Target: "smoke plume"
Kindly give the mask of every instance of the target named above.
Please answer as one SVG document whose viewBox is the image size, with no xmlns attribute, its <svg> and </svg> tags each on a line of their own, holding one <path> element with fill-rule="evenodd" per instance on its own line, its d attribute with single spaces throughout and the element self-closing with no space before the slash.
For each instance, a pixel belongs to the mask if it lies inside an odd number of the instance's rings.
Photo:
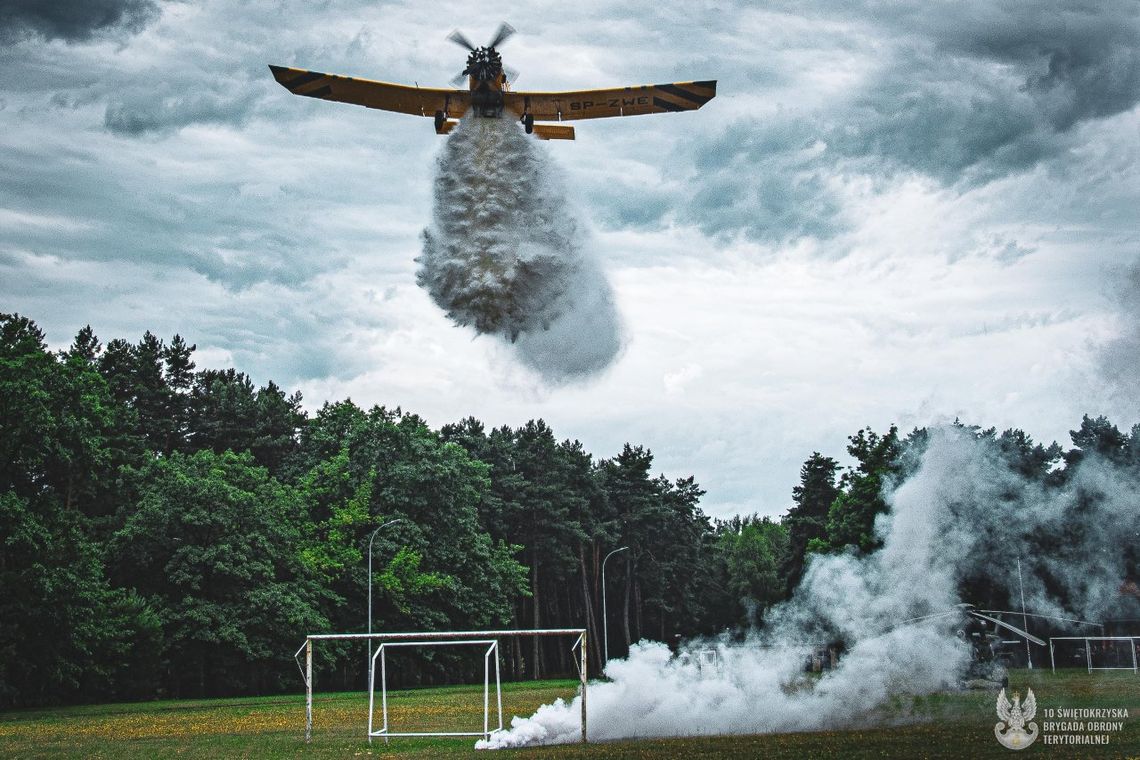
<svg viewBox="0 0 1140 760">
<path fill-rule="evenodd" d="M 661 643 L 635 644 L 628 659 L 611 661 L 605 672 L 611 681 L 590 684 L 588 722 L 590 739 L 774 732 L 876 725 L 900 719 L 897 702 L 887 713 L 887 699 L 926 694 L 958 685 L 970 660 L 969 648 L 954 633 L 962 621 L 940 617 L 902 624 L 911 618 L 942 612 L 960 602 L 958 590 L 963 579 L 984 574 L 999 587 L 1018 592 L 1016 560 L 1022 561 L 1027 605 L 1042 613 L 1099 617 L 1122 604 L 1119 592 L 1125 569 L 1125 552 L 1140 539 L 1140 512 L 1134 505 L 1140 481 L 1135 470 L 1086 455 L 1062 485 L 1044 486 L 1038 478 L 1023 477 L 995 441 L 960 427 L 934 428 L 906 477 L 887 489 L 888 510 L 874 525 L 882 548 L 864 557 L 853 553 L 814 556 L 793 599 L 771 610 L 764 629 L 743 646 L 699 641 L 677 658 Z M 513 718 L 511 729 L 476 745 L 491 748 L 569 742 L 579 739 L 579 698 L 541 707 L 531 718 Z M 816 647 L 841 638 L 849 649 L 835 668 L 814 681 L 802 674 L 805 658 Z M 699 666 L 697 650 L 712 647 L 719 652 L 719 667 Z M 1064 536 L 1063 541 L 1044 546 L 1042 536 Z"/>
<path fill-rule="evenodd" d="M 473 327 L 479 334 L 497 336 L 510 344 L 521 361 L 553 384 L 571 381 L 599 372 L 611 363 L 621 348 L 621 327 L 611 287 L 588 248 L 589 235 L 570 210 L 565 191 L 549 156 L 511 120 L 468 116 L 450 136 L 438 162 L 432 222 L 424 232 L 417 281 L 457 325 Z"/>
</svg>

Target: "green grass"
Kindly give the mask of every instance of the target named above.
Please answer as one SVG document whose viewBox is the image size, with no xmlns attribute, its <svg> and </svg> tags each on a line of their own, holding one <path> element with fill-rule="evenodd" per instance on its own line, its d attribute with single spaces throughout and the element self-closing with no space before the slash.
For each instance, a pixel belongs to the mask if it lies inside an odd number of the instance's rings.
<svg viewBox="0 0 1140 760">
<path fill-rule="evenodd" d="M 313 742 L 303 743 L 304 696 L 156 702 L 0 712 L 0 757 L 241 757 L 377 757 L 430 758 L 474 755 L 473 739 L 396 739 L 368 744 L 364 734 L 368 697 L 360 693 L 318 695 L 315 701 Z M 497 753 L 494 757 L 553 758 L 861 758 L 1012 757 L 994 738 L 995 694 L 980 691 L 940 694 L 914 700 L 901 698 L 886 708 L 883 728 L 805 733 L 643 740 L 538 748 Z M 1011 673 L 1011 689 L 1033 688 L 1038 700 L 1037 724 L 1043 723 L 1045 707 L 1127 707 L 1131 713 L 1122 732 L 1112 734 L 1109 746 L 1047 747 L 1040 741 L 1016 757 L 1140 757 L 1140 677 L 1128 672 L 1089 674 L 1077 670 L 1055 675 L 1045 671 Z M 478 730 L 482 723 L 482 686 L 467 686 L 403 691 L 390 694 L 389 709 L 394 728 L 401 730 Z M 504 684 L 504 715 L 529 714 L 539 705 L 574 693 L 575 681 L 547 681 Z"/>
</svg>

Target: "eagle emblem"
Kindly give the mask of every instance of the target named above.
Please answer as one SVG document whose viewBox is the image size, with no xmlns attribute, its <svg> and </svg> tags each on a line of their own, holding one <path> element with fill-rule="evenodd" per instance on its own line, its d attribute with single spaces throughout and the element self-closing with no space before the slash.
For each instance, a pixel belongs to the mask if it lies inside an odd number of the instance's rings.
<svg viewBox="0 0 1140 760">
<path fill-rule="evenodd" d="M 1021 704 L 1019 693 L 1014 692 L 1012 704 L 1007 697 L 1003 688 L 997 698 L 996 710 L 1000 720 L 994 727 L 995 736 L 1002 745 L 1011 750 L 1021 750 L 1031 745 L 1038 736 L 1038 725 L 1032 722 L 1036 712 L 1036 699 L 1031 689 L 1027 689 L 1026 700 Z"/>
</svg>

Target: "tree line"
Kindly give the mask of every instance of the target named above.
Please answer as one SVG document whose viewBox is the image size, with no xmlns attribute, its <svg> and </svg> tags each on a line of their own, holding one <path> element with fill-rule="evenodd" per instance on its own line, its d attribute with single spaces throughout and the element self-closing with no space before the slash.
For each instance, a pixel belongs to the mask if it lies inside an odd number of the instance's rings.
<svg viewBox="0 0 1140 760">
<path fill-rule="evenodd" d="M 812 552 L 875 550 L 874 517 L 885 510 L 883 484 L 902 473 L 926 434 L 861 430 L 850 438 L 851 468 L 815 452 L 805 463 L 788 512 L 780 521 L 756 515 L 712 520 L 699 508 L 703 491 L 693 478 L 654 474 L 651 450 L 631 443 L 609 458 L 597 458 L 575 440 L 560 440 L 543 420 L 491 429 L 473 417 L 434 430 L 412 412 L 378 406 L 365 410 L 346 398 L 306 414 L 301 397 L 270 382 L 259 388 L 239 370 L 197 369 L 192 346 L 176 335 L 167 342 L 148 332 L 136 343 L 117 338 L 103 345 L 87 326 L 66 351 L 49 351 L 43 332 L 28 317 L 0 313 L 0 707 L 120 699 L 268 693 L 299 688 L 292 654 L 307 633 L 366 631 L 369 538 L 372 542 L 372 630 L 384 631 L 586 627 L 593 672 L 601 666 L 603 628 L 608 626 L 610 656 L 623 656 L 633 641 L 743 632 L 760 623 L 764 609 L 791 594 Z M 1009 452 L 1011 465 L 1043 478 L 1056 477 L 1055 462 L 1099 446 L 1140 461 L 1140 428 L 1123 435 L 1104 419 L 1085 419 L 1070 452 L 1037 444 L 1019 431 L 975 431 Z M 503 651 L 505 677 L 532 678 L 572 672 L 566 642 L 515 641 Z M 318 650 L 324 687 L 357 688 L 364 683 L 364 649 L 343 644 Z M 396 684 L 443 683 L 460 675 L 464 665 L 448 653 L 424 653 L 390 673 Z M 605 567 L 608 620 L 602 622 L 602 563 Z"/>
</svg>

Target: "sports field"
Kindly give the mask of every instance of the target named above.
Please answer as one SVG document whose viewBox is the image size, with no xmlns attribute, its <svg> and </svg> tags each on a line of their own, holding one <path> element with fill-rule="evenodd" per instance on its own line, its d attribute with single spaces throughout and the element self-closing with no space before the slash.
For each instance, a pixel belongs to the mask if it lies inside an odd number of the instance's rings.
<svg viewBox="0 0 1140 760">
<path fill-rule="evenodd" d="M 0 712 L 0 757 L 202 757 L 376 757 L 425 758 L 475 755 L 472 739 L 396 739 L 368 744 L 365 735 L 367 696 L 361 693 L 317 695 L 313 742 L 304 744 L 304 696 L 117 704 Z M 502 757 L 570 758 L 790 758 L 821 757 L 847 758 L 1012 757 L 994 738 L 995 694 L 980 691 L 942 694 L 892 706 L 896 725 L 882 728 L 808 733 L 626 741 L 499 752 Z M 1036 744 L 1016 756 L 1081 757 L 1140 757 L 1140 677 L 1127 672 L 1089 674 L 1077 670 L 1055 675 L 1045 671 L 1011 673 L 1011 690 L 1034 689 L 1038 704 L 1037 724 L 1044 730 Z M 470 730 L 482 724 L 482 686 L 411 690 L 392 694 L 389 704 L 391 719 L 402 730 Z M 1110 732 L 1108 745 L 1045 746 L 1043 710 L 1061 708 L 1128 708 L 1123 730 Z M 539 704 L 574 693 L 575 681 L 546 681 L 504 684 L 504 714 L 529 714 Z"/>
</svg>

